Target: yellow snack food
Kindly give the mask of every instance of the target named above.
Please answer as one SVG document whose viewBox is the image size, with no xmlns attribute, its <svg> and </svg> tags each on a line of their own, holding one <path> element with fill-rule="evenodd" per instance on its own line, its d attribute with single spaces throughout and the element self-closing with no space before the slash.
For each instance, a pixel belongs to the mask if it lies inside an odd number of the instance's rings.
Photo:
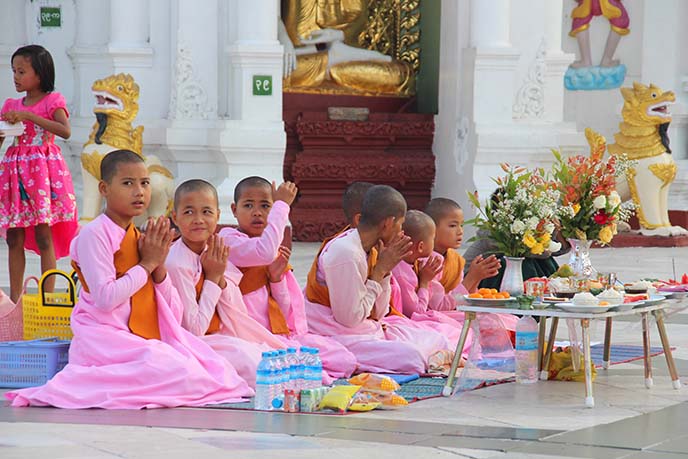
<svg viewBox="0 0 688 459">
<path fill-rule="evenodd" d="M 386 391 L 395 391 L 400 389 L 400 385 L 398 383 L 388 376 L 369 373 L 362 373 L 353 377 L 348 380 L 349 384 L 359 385 L 366 389 L 370 389 Z"/>
<path fill-rule="evenodd" d="M 362 386 L 358 385 L 339 385 L 341 386 L 336 386 L 329 390 L 320 403 L 318 409 L 330 409 L 342 412 L 346 411 L 352 399 Z"/>
</svg>

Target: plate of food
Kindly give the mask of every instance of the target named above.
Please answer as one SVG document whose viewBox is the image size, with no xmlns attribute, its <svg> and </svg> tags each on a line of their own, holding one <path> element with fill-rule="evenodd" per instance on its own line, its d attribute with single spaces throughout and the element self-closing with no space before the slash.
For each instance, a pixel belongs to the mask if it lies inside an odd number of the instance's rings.
<svg viewBox="0 0 688 459">
<path fill-rule="evenodd" d="M 611 305 L 610 309 L 609 310 L 617 312 L 621 312 L 630 310 L 636 307 L 642 306 L 645 304 L 644 301 L 635 301 L 633 302 L 623 303 L 615 305 Z"/>
<path fill-rule="evenodd" d="M 605 312 L 614 306 L 605 301 L 601 301 L 589 292 L 581 292 L 575 294 L 571 302 L 557 303 L 556 307 L 568 312 L 581 313 L 601 313 Z"/>
<path fill-rule="evenodd" d="M 511 297 L 506 298 L 502 297 L 498 298 L 493 298 L 473 297 L 470 295 L 464 295 L 464 298 L 469 305 L 474 306 L 499 307 L 514 306 L 518 305 L 516 299 Z"/>
<path fill-rule="evenodd" d="M 551 297 L 544 297 L 542 301 L 547 304 L 555 304 L 565 302 L 569 302 L 570 300 L 569 298 L 565 298 L 557 297 L 549 296 Z"/>
</svg>

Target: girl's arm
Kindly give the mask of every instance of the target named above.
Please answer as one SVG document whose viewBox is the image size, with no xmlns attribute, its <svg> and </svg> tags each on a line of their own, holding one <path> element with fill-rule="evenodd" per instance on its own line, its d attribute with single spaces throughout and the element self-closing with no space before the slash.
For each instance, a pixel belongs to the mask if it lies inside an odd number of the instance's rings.
<svg viewBox="0 0 688 459">
<path fill-rule="evenodd" d="M 62 138 L 67 139 L 71 136 L 71 127 L 65 110 L 61 108 L 57 108 L 53 114 L 54 120 L 44 118 L 32 112 L 26 111 L 9 111 L 3 114 L 3 119 L 11 123 L 14 123 L 25 120 L 30 121 L 44 129 Z"/>
</svg>

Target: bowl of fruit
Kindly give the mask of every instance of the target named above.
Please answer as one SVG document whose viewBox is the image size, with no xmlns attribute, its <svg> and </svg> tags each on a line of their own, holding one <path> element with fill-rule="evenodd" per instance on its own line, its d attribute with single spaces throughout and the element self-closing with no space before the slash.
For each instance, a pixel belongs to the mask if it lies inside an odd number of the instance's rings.
<svg viewBox="0 0 688 459">
<path fill-rule="evenodd" d="M 516 305 L 516 299 L 512 297 L 507 291 L 499 291 L 496 289 L 481 288 L 475 292 L 468 295 L 464 295 L 464 298 L 469 305 L 476 306 L 503 307 Z"/>
</svg>

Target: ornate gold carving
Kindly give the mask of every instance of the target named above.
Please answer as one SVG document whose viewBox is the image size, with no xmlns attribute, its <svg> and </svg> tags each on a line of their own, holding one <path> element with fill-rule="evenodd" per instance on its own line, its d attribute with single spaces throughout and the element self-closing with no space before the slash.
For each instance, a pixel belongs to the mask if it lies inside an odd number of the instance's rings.
<svg viewBox="0 0 688 459">
<path fill-rule="evenodd" d="M 591 158 L 596 159 L 601 159 L 605 152 L 606 148 L 606 141 L 605 137 L 597 132 L 590 128 L 585 128 L 585 134 L 586 138 L 590 147 L 590 154 Z"/>
<path fill-rule="evenodd" d="M 649 170 L 658 178 L 663 181 L 662 187 L 666 187 L 672 182 L 674 181 L 677 171 L 677 167 L 675 163 L 659 164 L 649 164 Z"/>
<path fill-rule="evenodd" d="M 104 155 L 94 152 L 89 154 L 87 153 L 81 153 L 81 161 L 83 168 L 99 181 L 101 179 L 100 170 L 100 164 Z"/>
<path fill-rule="evenodd" d="M 391 56 L 397 60 L 409 63 L 416 74 L 420 67 L 420 34 L 419 25 L 420 19 L 419 0 L 371 0 L 368 9 L 368 19 L 365 29 L 358 35 L 358 42 L 359 46 L 378 51 Z"/>
</svg>

